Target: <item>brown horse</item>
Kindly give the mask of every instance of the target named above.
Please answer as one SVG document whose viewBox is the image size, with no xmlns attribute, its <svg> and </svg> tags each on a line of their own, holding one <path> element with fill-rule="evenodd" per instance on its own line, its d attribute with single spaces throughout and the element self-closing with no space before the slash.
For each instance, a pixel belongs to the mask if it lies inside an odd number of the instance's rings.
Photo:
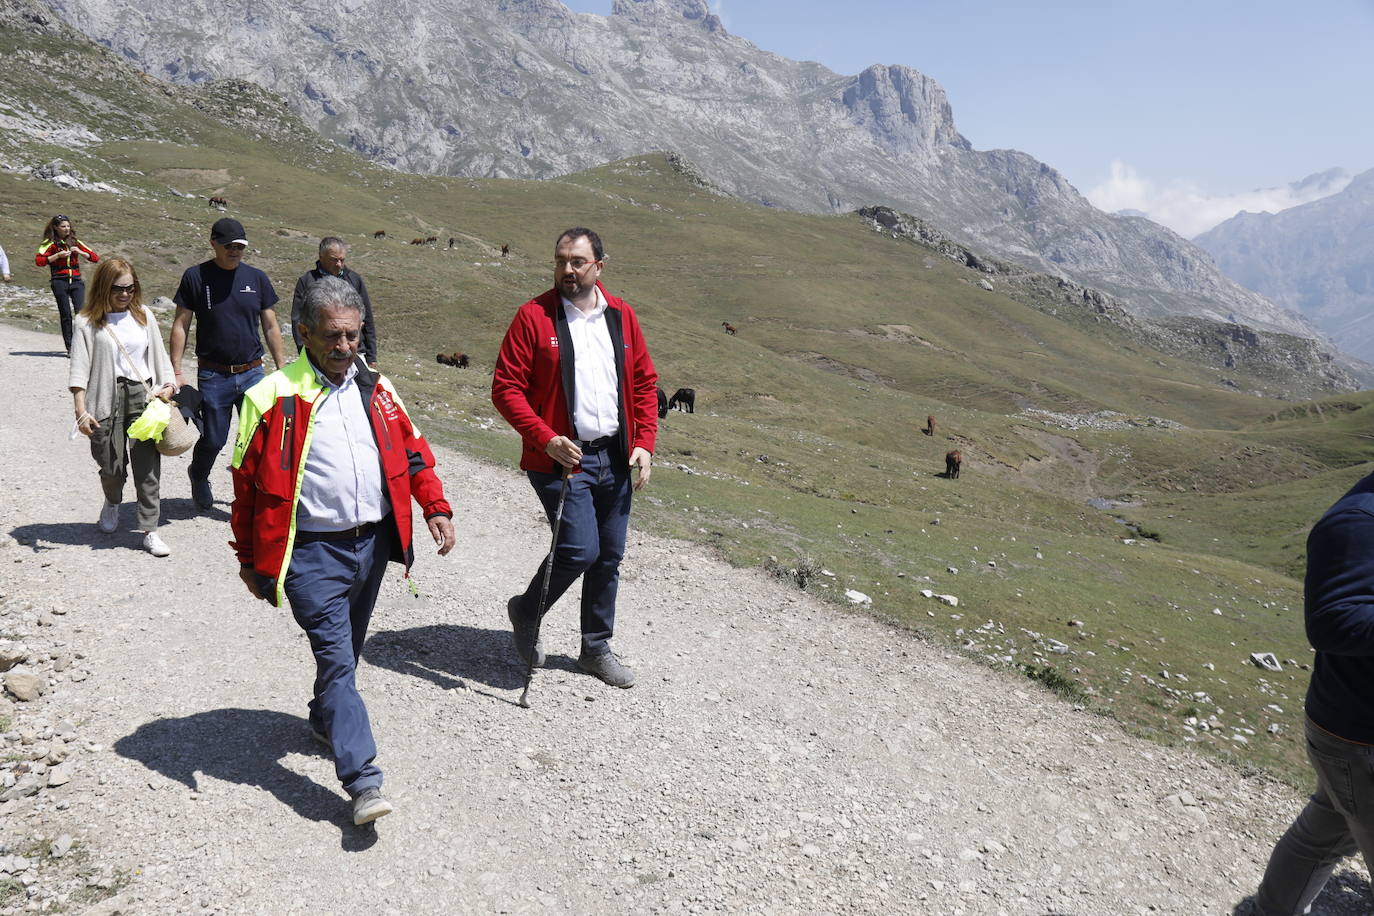
<svg viewBox="0 0 1374 916">
<path fill-rule="evenodd" d="M 926 427 L 921 431 L 928 436 L 933 436 L 936 428 L 936 422 L 933 415 L 928 415 Z"/>
<path fill-rule="evenodd" d="M 227 200 L 221 196 L 213 196 L 209 198 L 208 205 L 214 207 L 227 208 Z"/>
<path fill-rule="evenodd" d="M 945 476 L 949 479 L 958 479 L 960 475 L 960 471 L 962 460 L 962 455 L 960 450 L 954 450 L 947 452 L 945 457 L 946 463 L 946 471 Z"/>
<path fill-rule="evenodd" d="M 414 246 L 425 245 L 425 239 L 418 237 L 412 239 L 409 243 L 410 245 Z"/>
<path fill-rule="evenodd" d="M 737 334 L 737 328 L 731 324 L 727 322 L 722 322 L 722 325 L 726 333 L 733 336 Z"/>
<path fill-rule="evenodd" d="M 509 244 L 502 244 L 500 251 L 502 257 L 504 258 L 508 256 L 510 249 Z"/>
<path fill-rule="evenodd" d="M 373 233 L 373 239 L 385 239 L 387 235 L 385 230 L 378 230 Z"/>
</svg>

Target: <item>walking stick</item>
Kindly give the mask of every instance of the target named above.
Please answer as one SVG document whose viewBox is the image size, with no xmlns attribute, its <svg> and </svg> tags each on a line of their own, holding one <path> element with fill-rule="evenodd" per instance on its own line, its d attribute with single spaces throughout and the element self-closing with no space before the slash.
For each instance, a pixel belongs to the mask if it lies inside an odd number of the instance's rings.
<svg viewBox="0 0 1374 916">
<path fill-rule="evenodd" d="M 548 557 L 546 562 L 539 604 L 533 632 L 534 640 L 529 649 L 529 658 L 524 687 L 518 704 L 523 708 L 530 708 L 529 696 L 535 669 L 536 651 L 543 616 L 545 612 L 552 569 L 565 502 L 570 483 L 572 469 L 564 467 L 561 491 L 552 528 L 552 539 Z"/>
</svg>

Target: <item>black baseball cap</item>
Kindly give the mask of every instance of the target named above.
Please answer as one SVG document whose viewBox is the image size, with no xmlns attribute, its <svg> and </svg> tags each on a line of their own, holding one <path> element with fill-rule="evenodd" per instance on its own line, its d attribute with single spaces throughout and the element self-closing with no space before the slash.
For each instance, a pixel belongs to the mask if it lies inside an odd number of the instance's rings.
<svg viewBox="0 0 1374 916">
<path fill-rule="evenodd" d="M 242 225 L 238 220 L 226 217 L 215 222 L 211 231 L 211 241 L 223 245 L 236 244 L 248 245 L 245 231 Z"/>
</svg>

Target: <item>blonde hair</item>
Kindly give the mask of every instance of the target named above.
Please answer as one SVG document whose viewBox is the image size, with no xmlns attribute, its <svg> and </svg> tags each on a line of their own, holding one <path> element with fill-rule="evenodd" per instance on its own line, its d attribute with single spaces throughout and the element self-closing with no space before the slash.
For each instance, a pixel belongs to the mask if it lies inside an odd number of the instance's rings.
<svg viewBox="0 0 1374 916">
<path fill-rule="evenodd" d="M 136 270 L 130 261 L 123 257 L 113 256 L 100 261 L 97 265 L 87 300 L 80 313 L 94 328 L 102 328 L 106 323 L 106 315 L 114 310 L 115 298 L 112 286 L 126 272 L 132 277 L 134 288 L 128 309 L 138 324 L 146 325 L 147 321 L 141 300 L 141 286 Z"/>
</svg>

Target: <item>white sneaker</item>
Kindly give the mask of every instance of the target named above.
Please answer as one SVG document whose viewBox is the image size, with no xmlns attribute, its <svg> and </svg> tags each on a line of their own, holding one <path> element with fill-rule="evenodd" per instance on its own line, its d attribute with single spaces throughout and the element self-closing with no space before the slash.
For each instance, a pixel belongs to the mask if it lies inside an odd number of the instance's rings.
<svg viewBox="0 0 1374 916">
<path fill-rule="evenodd" d="M 156 557 L 167 557 L 170 553 L 170 549 L 155 531 L 150 531 L 146 533 L 143 542 L 143 548 Z"/>
<path fill-rule="evenodd" d="M 119 503 L 113 504 L 104 503 L 99 516 L 98 525 L 99 530 L 105 533 L 114 533 L 118 525 L 119 509 Z"/>
</svg>

